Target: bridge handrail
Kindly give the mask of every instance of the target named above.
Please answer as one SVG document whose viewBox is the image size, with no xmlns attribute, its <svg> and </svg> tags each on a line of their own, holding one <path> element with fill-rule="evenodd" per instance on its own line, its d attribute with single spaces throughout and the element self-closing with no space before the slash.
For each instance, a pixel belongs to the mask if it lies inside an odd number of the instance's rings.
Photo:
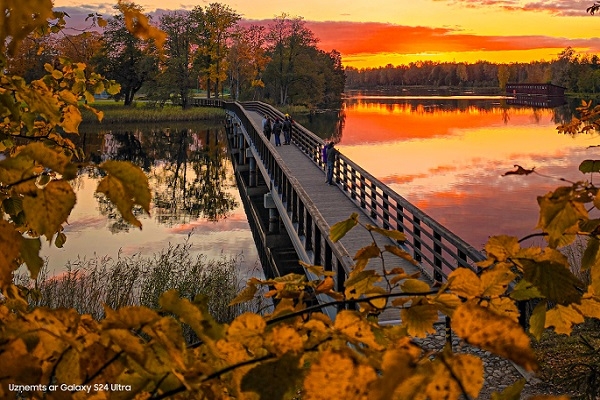
<svg viewBox="0 0 600 400">
<path fill-rule="evenodd" d="M 321 240 L 325 240 L 327 246 L 346 274 L 350 273 L 353 263 L 352 258 L 340 242 L 333 243 L 329 237 L 329 225 L 318 209 L 314 207 L 311 199 L 289 169 L 285 162 L 266 138 L 264 134 L 256 130 L 244 107 L 239 102 L 223 102 L 223 107 L 237 115 L 253 143 L 258 154 L 267 168 L 269 174 L 273 180 L 275 187 L 271 188 L 272 192 L 279 193 L 285 201 L 294 221 L 299 224 L 299 234 L 305 236 L 305 250 L 314 252 L 315 264 L 323 265 L 327 270 L 333 270 L 332 260 L 320 260 L 321 254 Z M 338 276 L 338 287 L 343 287 L 345 276 Z M 269 115 L 274 110 L 269 110 Z"/>
<path fill-rule="evenodd" d="M 398 229 L 408 235 L 410 240 L 404 243 L 413 250 L 413 256 L 419 261 L 425 261 L 428 268 L 426 272 L 430 273 L 435 280 L 441 281 L 447 278 L 448 272 L 459 266 L 475 269 L 474 263 L 485 259 L 484 255 L 387 186 L 340 152 L 334 174 L 337 182 L 342 184 L 345 194 L 362 207 L 380 227 Z M 315 163 L 322 166 L 321 149 L 326 143 L 313 133 L 300 125 L 294 124 L 291 140 Z M 262 102 L 243 102 L 244 108 L 274 117 L 283 117 L 281 112 Z"/>
</svg>

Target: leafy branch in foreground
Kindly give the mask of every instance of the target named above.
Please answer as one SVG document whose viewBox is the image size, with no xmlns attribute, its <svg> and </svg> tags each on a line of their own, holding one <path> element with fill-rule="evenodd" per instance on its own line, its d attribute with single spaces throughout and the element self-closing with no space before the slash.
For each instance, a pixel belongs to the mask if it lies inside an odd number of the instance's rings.
<svg viewBox="0 0 600 400">
<path fill-rule="evenodd" d="M 510 360 L 532 372 L 538 368 L 528 335 L 517 322 L 520 315 L 517 302 L 534 301 L 538 303 L 529 321 L 531 334 L 537 338 L 546 327 L 568 335 L 574 325 L 589 317 L 600 319 L 600 220 L 591 218 L 586 203 L 592 210 L 600 205 L 597 188 L 590 183 L 573 183 L 538 198 L 540 217 L 538 225 L 549 246 L 525 248 L 516 237 L 493 236 L 485 246 L 487 258 L 473 268 L 457 268 L 438 289 L 401 269 L 384 267 L 380 275 L 370 263 L 388 253 L 404 261 L 414 262 L 408 254 L 394 244 L 378 245 L 377 235 L 397 240 L 405 240 L 403 233 L 360 224 L 355 214 L 331 227 L 330 239 L 336 241 L 358 226 L 371 232 L 373 240 L 354 255 L 354 266 L 342 288 L 336 288 L 334 275 L 320 266 L 304 265 L 317 279 L 310 281 L 303 275 L 289 275 L 268 280 L 253 279 L 233 303 L 253 298 L 262 285 L 277 303 L 270 314 L 243 313 L 228 324 L 219 322 L 210 314 L 206 297 L 199 295 L 187 300 L 171 289 L 160 297 L 158 310 L 133 306 L 106 308 L 100 321 L 71 309 L 26 308 L 26 300 L 11 280 L 12 272 L 24 261 L 34 277 L 39 266 L 41 236 L 63 243 L 62 228 L 76 199 L 69 183 L 81 165 L 74 161 L 81 154 L 64 135 L 77 132 L 80 119 L 78 100 L 92 100 L 94 92 L 115 86 L 97 75 L 87 74 L 84 66 L 63 61 L 60 69 L 48 65 L 46 78 L 29 83 L 18 77 L 7 77 L 0 71 L 0 140 L 9 157 L 0 162 L 0 201 L 4 217 L 0 222 L 0 289 L 4 298 L 0 306 L 0 398 L 82 398 L 83 392 L 64 390 L 61 385 L 88 385 L 89 395 L 98 398 L 123 398 L 288 399 L 300 395 L 305 399 L 472 399 L 478 396 L 484 383 L 483 361 L 475 355 L 452 352 L 450 345 L 439 352 L 425 351 L 412 340 L 432 333 L 441 315 L 451 318 L 453 331 L 467 343 Z M 141 172 L 117 161 L 99 165 L 108 174 L 97 189 L 111 198 L 130 223 L 138 224 L 128 212 L 134 203 L 148 209 L 150 198 Z M 10 0 L 2 15 L 11 19 L 23 11 L 24 24 L 0 24 L 0 50 L 14 52 L 22 38 L 35 30 L 47 28 L 47 19 L 53 16 L 51 2 L 44 0 L 15 6 Z M 582 266 L 590 271 L 591 283 L 586 287 L 570 271 L 567 259 L 558 249 L 584 233 L 589 239 Z M 133 8 L 121 2 L 127 26 L 139 36 L 162 36 Z M 329 296 L 340 309 L 334 320 L 310 305 L 316 295 Z M 380 325 L 376 317 L 384 308 L 396 314 L 399 325 Z M 519 381 L 494 398 L 518 398 L 523 384 Z M 192 330 L 200 340 L 191 347 L 184 341 L 184 326 Z M 12 140 L 23 135 L 37 140 L 25 146 L 16 145 Z M 122 385 L 124 391 L 104 391 L 106 383 Z M 596 172 L 596 162 L 591 163 L 589 172 Z"/>
</svg>

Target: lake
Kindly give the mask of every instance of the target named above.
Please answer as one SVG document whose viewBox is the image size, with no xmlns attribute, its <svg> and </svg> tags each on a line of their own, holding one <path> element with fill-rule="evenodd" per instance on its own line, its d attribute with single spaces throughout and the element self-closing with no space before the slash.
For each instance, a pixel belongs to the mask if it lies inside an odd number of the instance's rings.
<svg viewBox="0 0 600 400">
<path fill-rule="evenodd" d="M 107 256 L 113 258 L 138 254 L 149 257 L 170 245 L 188 243 L 192 254 L 215 258 L 235 256 L 240 262 L 242 278 L 261 274 L 258 255 L 240 199 L 227 150 L 223 125 L 219 122 L 194 124 L 193 129 L 183 126 L 154 127 L 148 126 L 119 126 L 115 128 L 81 127 L 81 144 L 89 157 L 96 162 L 111 159 L 131 161 L 142 167 L 147 174 L 152 193 L 151 215 L 136 212 L 143 225 L 141 230 L 126 224 L 112 205 L 94 191 L 101 177 L 95 169 L 80 175 L 74 184 L 77 195 L 77 203 L 65 227 L 67 242 L 61 249 L 45 244 L 42 255 L 48 258 L 50 274 L 59 273 L 69 261 Z"/>
<path fill-rule="evenodd" d="M 577 100 L 559 107 L 543 108 L 510 104 L 506 99 L 496 96 L 402 96 L 354 93 L 348 96 L 341 111 L 338 126 L 332 128 L 332 134 L 339 143 L 337 147 L 344 154 L 476 248 L 481 250 L 490 235 L 505 234 L 521 237 L 534 231 L 538 217 L 537 195 L 543 195 L 561 184 L 556 178 L 575 180 L 590 179 L 578 171 L 579 163 L 588 158 L 596 158 L 597 150 L 588 146 L 600 144 L 598 135 L 582 135 L 574 137 L 557 133 L 556 127 L 559 123 L 570 119 Z M 544 175 L 514 176 L 501 176 L 506 172 L 514 169 L 516 164 Z"/>
<path fill-rule="evenodd" d="M 596 148 L 587 148 L 600 142 L 597 135 L 570 136 L 558 134 L 555 128 L 560 122 L 570 119 L 574 105 L 539 108 L 510 104 L 498 96 L 417 96 L 350 93 L 341 111 L 310 116 L 297 115 L 295 119 L 324 138 L 336 138 L 340 151 L 475 247 L 481 249 L 490 235 L 505 234 L 521 236 L 534 232 L 537 221 L 537 198 L 561 184 L 556 178 L 576 180 L 587 178 L 576 169 L 582 160 L 595 157 Z M 193 254 L 202 254 L 210 258 L 240 256 L 242 277 L 260 275 L 260 262 L 236 186 L 231 163 L 226 152 L 223 127 L 219 124 L 197 124 L 192 128 L 179 126 L 82 128 L 82 145 L 93 160 L 120 159 L 137 162 L 148 174 L 153 194 L 151 216 L 139 214 L 144 228 L 139 230 L 125 224 L 112 206 L 94 193 L 99 177 L 96 170 L 80 175 L 75 184 L 79 200 L 65 228 L 67 241 L 63 249 L 43 247 L 43 255 L 48 258 L 51 271 L 60 272 L 69 260 L 94 257 L 142 254 L 151 256 L 170 244 L 180 244 L 188 240 Z M 539 173 L 526 176 L 501 176 L 514 168 L 514 164 L 533 169 Z"/>
</svg>

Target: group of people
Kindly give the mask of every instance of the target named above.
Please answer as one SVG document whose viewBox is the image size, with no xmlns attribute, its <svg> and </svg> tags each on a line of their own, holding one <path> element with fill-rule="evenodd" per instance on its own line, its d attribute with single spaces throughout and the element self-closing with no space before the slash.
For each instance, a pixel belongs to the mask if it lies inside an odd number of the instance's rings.
<svg viewBox="0 0 600 400">
<path fill-rule="evenodd" d="M 271 134 L 273 134 L 275 138 L 275 146 L 282 146 L 281 139 L 282 132 L 284 136 L 284 145 L 288 145 L 291 144 L 291 136 L 292 132 L 293 120 L 289 114 L 285 114 L 283 121 L 278 117 L 276 117 L 273 123 L 268 115 L 265 115 L 263 121 L 263 132 L 270 142 Z"/>
<path fill-rule="evenodd" d="M 283 133 L 284 137 L 284 145 L 288 145 L 291 144 L 291 139 L 292 127 L 294 122 L 289 114 L 285 114 L 283 121 L 278 117 L 276 117 L 273 123 L 269 116 L 265 114 L 262 122 L 263 126 L 263 133 L 270 142 L 272 134 L 275 138 L 275 146 L 282 146 L 280 135 Z M 332 141 L 323 146 L 322 153 L 322 159 L 326 167 L 326 174 L 327 178 L 326 183 L 333 186 L 333 175 L 334 167 L 337 156 L 337 149 L 335 149 L 334 142 Z"/>
</svg>

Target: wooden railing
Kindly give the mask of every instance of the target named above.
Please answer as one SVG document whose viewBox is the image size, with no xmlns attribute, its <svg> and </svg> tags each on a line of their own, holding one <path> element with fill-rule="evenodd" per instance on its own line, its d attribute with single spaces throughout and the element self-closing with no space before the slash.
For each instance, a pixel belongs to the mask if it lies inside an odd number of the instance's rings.
<svg viewBox="0 0 600 400">
<path fill-rule="evenodd" d="M 339 154 L 334 170 L 334 178 L 341 186 L 345 194 L 349 197 L 369 215 L 375 224 L 383 228 L 396 229 L 405 233 L 408 241 L 400 243 L 412 253 L 414 258 L 421 263 L 421 267 L 436 281 L 445 281 L 449 273 L 458 267 L 476 268 L 473 264 L 484 259 L 483 254 L 457 236 L 342 154 Z M 295 179 L 287 174 L 285 166 L 280 166 L 274 156 L 265 155 L 269 168 L 274 174 L 279 185 L 278 190 L 283 190 L 291 205 L 295 209 L 294 214 L 301 222 L 306 220 L 305 211 L 311 209 L 311 202 L 304 192 L 301 199 L 297 200 L 298 195 L 293 187 Z M 325 143 L 322 139 L 303 127 L 295 124 L 292 133 L 292 141 L 299 148 L 314 162 L 323 167 L 321 151 Z M 283 117 L 282 113 L 267 104 L 259 102 L 244 102 L 243 108 L 273 117 Z M 257 136 L 254 140 L 262 146 L 268 146 L 263 134 Z M 319 235 L 327 237 L 327 226 L 319 227 Z M 248 121 L 249 128 L 255 130 Z M 227 104 L 225 108 L 234 106 Z"/>
<path fill-rule="evenodd" d="M 235 102 L 224 102 L 223 105 L 226 110 L 236 115 L 244 129 L 256 153 L 257 164 L 264 176 L 268 176 L 271 192 L 281 202 L 291 223 L 285 228 L 294 229 L 299 239 L 302 248 L 297 250 L 302 261 L 316 265 L 322 265 L 327 271 L 336 271 L 336 290 L 343 290 L 345 280 L 353 265 L 353 261 L 344 248 L 339 243 L 333 243 L 329 237 L 329 226 L 306 192 L 298 182 L 275 149 L 262 132 L 257 131 L 245 108 L 252 109 L 271 116 L 281 116 L 279 112 L 269 107 L 265 108 L 257 102 L 253 108 L 250 104 L 242 104 Z M 297 126 L 293 132 L 298 132 Z"/>
</svg>

